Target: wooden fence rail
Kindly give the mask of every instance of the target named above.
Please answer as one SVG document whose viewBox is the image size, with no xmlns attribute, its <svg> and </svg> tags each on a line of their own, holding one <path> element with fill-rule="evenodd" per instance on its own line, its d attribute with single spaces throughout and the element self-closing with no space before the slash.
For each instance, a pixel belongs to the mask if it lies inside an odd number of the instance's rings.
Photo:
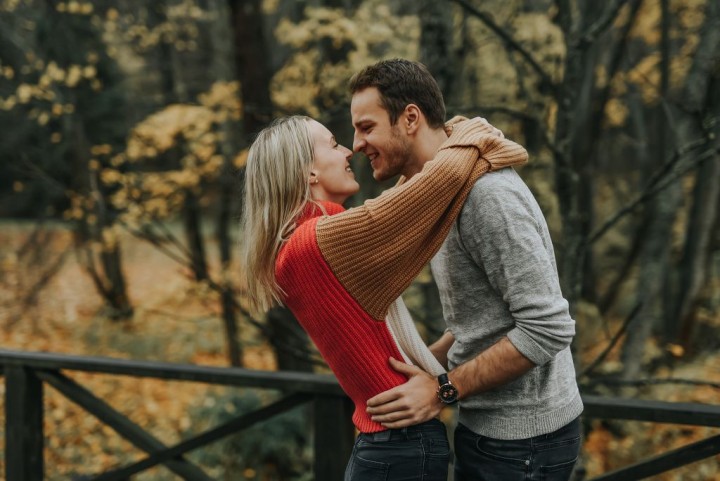
<svg viewBox="0 0 720 481">
<path fill-rule="evenodd" d="M 302 404 L 312 403 L 314 416 L 314 472 L 316 481 L 334 481 L 342 479 L 346 461 L 352 449 L 354 429 L 350 421 L 353 406 L 332 376 L 302 373 L 261 371 L 233 368 L 186 365 L 157 362 L 0 350 L 0 375 L 5 376 L 5 480 L 10 481 L 42 481 L 44 477 L 43 450 L 43 385 L 48 384 L 147 454 L 140 460 L 105 473 L 99 473 L 92 479 L 98 481 L 123 481 L 135 474 L 161 464 L 187 481 L 207 481 L 211 479 L 202 469 L 185 458 L 186 453 L 252 426 Z M 277 400 L 255 411 L 240 415 L 224 423 L 172 446 L 167 446 L 81 385 L 65 375 L 64 371 L 88 372 L 273 390 L 280 393 Z M 693 403 L 673 403 L 583 395 L 585 417 L 720 427 L 720 407 Z M 720 453 L 720 434 L 595 478 L 590 481 L 627 481 L 644 479 Z"/>
<path fill-rule="evenodd" d="M 186 453 L 249 427 L 304 403 L 313 403 L 315 453 L 333 453 L 314 457 L 315 478 L 320 481 L 342 479 L 346 461 L 352 449 L 354 434 L 351 418 L 353 406 L 332 376 L 301 373 L 257 371 L 245 369 L 174 364 L 168 363 L 0 350 L 0 366 L 6 382 L 5 397 L 5 480 L 10 481 L 42 481 L 44 476 L 43 451 L 43 384 L 48 384 L 146 453 L 146 457 L 134 463 L 96 476 L 97 481 L 127 480 L 129 476 L 161 464 L 187 481 L 207 481 L 212 479 L 199 467 L 184 459 Z M 274 390 L 281 393 L 279 400 L 250 413 L 245 413 L 227 422 L 173 446 L 167 446 L 82 386 L 64 375 L 61 371 L 76 371 L 161 379 Z"/>
</svg>

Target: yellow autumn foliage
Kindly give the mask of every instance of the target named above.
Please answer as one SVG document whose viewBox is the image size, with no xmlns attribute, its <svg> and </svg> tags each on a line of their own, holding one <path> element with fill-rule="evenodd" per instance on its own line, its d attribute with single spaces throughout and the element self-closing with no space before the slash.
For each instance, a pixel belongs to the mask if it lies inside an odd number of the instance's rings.
<svg viewBox="0 0 720 481">
<path fill-rule="evenodd" d="M 205 107 L 179 104 L 173 104 L 159 112 L 152 115 L 136 126 L 131 132 L 126 151 L 128 160 L 134 161 L 166 151 L 176 144 L 176 137 L 190 130 L 208 130 L 213 120 L 211 111 Z M 150 147 L 154 148 L 152 155 L 147 155 Z"/>
<path fill-rule="evenodd" d="M 131 130 L 124 152 L 115 155 L 108 160 L 114 168 L 107 168 L 101 172 L 101 180 L 107 186 L 113 185 L 116 189 L 111 196 L 111 204 L 122 213 L 121 220 L 130 226 L 138 226 L 151 219 L 161 219 L 170 216 L 180 208 L 187 192 L 202 193 L 204 183 L 215 179 L 221 171 L 226 158 L 218 152 L 219 146 L 224 139 L 222 124 L 241 119 L 242 105 L 239 99 L 240 86 L 238 82 L 216 82 L 209 90 L 198 97 L 199 105 L 179 104 L 170 105 L 144 119 Z M 175 161 L 178 167 L 167 171 L 167 165 L 160 171 L 151 171 L 152 162 L 176 146 L 182 154 Z M 123 173 L 121 168 L 126 162 L 143 163 L 143 169 Z M 112 151 L 104 151 L 104 155 L 110 155 Z"/>
<path fill-rule="evenodd" d="M 535 59 L 544 67 L 554 80 L 560 80 L 562 73 L 561 66 L 564 60 L 566 52 L 563 33 L 559 26 L 551 20 L 547 14 L 539 12 L 520 14 L 513 21 L 513 37 L 533 53 Z"/>
<path fill-rule="evenodd" d="M 16 90 L 16 96 L 19 103 L 24 104 L 28 103 L 32 96 L 33 90 L 31 86 L 27 84 L 20 84 Z"/>
<path fill-rule="evenodd" d="M 233 164 L 236 168 L 240 168 L 245 167 L 247 161 L 248 155 L 248 149 L 243 149 L 233 160 Z"/>
<path fill-rule="evenodd" d="M 289 112 L 303 112 L 318 118 L 324 110 L 346 99 L 347 95 L 347 81 L 352 75 L 366 65 L 385 58 L 375 52 L 389 52 L 393 56 L 417 59 L 420 33 L 419 20 L 416 16 L 394 16 L 388 5 L 380 0 L 367 0 L 361 4 L 351 17 L 342 9 L 308 7 L 305 11 L 305 19 L 296 24 L 284 19 L 280 21 L 275 33 L 279 42 L 291 46 L 297 50 L 290 60 L 274 75 L 270 87 L 272 100 L 281 110 Z M 319 44 L 321 40 L 329 40 L 334 49 L 347 48 L 347 59 L 336 63 L 328 62 L 322 58 Z"/>
<path fill-rule="evenodd" d="M 642 59 L 628 72 L 626 77 L 628 81 L 636 85 L 639 89 L 645 103 L 653 103 L 658 100 L 659 96 L 660 78 L 660 71 L 659 67 L 660 61 L 660 55 L 656 53 L 647 56 Z"/>
<path fill-rule="evenodd" d="M 627 105 L 618 98 L 610 98 L 605 107 L 605 120 L 608 126 L 613 127 L 620 127 L 625 124 L 625 122 L 629 114 L 629 109 Z"/>
</svg>

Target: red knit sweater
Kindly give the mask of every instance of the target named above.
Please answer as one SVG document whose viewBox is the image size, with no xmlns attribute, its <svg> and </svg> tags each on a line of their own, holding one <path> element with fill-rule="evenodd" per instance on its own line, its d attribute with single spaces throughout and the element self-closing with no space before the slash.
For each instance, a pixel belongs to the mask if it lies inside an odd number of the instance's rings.
<svg viewBox="0 0 720 481">
<path fill-rule="evenodd" d="M 286 294 L 285 302 L 304 328 L 338 379 L 341 386 L 355 404 L 353 422 L 360 432 L 373 432 L 383 430 L 381 425 L 372 421 L 365 411 L 366 401 L 371 397 L 405 382 L 406 378 L 389 367 L 388 358 L 403 359 L 385 323 L 373 320 L 343 287 L 323 257 L 318 246 L 315 231 L 317 222 L 322 212 L 310 203 L 292 236 L 280 251 L 276 264 L 277 281 Z M 323 205 L 329 214 L 340 212 L 344 209 L 337 204 L 324 201 Z"/>
<path fill-rule="evenodd" d="M 487 171 L 523 163 L 528 159 L 525 150 L 514 142 L 491 135 L 486 123 L 474 119 L 456 123 L 448 140 L 440 149 L 438 155 L 411 179 L 359 207 L 345 211 L 339 204 L 323 202 L 327 217 L 314 204 L 308 204 L 293 233 L 280 250 L 276 262 L 276 281 L 285 294 L 284 300 L 313 341 L 345 391 L 355 403 L 354 423 L 360 432 L 374 432 L 384 430 L 383 426 L 372 421 L 366 411 L 366 403 L 369 398 L 405 382 L 406 378 L 392 369 L 388 362 L 389 357 L 403 358 L 384 320 L 389 306 L 403 291 L 424 265 L 437 251 L 459 212 L 467 195 L 477 179 Z"/>
</svg>

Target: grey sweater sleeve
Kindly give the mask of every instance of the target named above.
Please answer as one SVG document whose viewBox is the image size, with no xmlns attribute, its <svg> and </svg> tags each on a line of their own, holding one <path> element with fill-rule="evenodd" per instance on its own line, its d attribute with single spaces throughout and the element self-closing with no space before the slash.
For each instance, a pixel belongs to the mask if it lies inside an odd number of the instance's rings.
<svg viewBox="0 0 720 481">
<path fill-rule="evenodd" d="M 520 352 L 538 366 L 548 362 L 569 345 L 575 333 L 575 321 L 569 316 L 568 304 L 561 292 L 552 245 L 544 217 L 531 192 L 515 172 L 508 169 L 488 179 L 482 179 L 477 183 L 467 201 L 461 217 L 458 222 L 460 239 L 466 251 L 486 274 L 489 284 L 507 305 L 514 321 L 514 327 L 507 333 L 507 337 Z M 482 309 L 483 300 L 478 298 L 477 303 Z"/>
</svg>

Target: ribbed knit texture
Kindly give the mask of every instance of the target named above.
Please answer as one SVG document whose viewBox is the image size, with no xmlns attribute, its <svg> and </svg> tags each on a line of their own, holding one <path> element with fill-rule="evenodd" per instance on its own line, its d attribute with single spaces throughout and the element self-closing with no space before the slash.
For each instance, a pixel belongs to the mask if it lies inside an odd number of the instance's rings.
<svg viewBox="0 0 720 481">
<path fill-rule="evenodd" d="M 397 299 L 405 288 L 439 247 L 475 180 L 489 170 L 522 163 L 528 159 L 525 150 L 516 144 L 492 135 L 486 124 L 472 120 L 454 124 L 452 134 L 435 159 L 411 180 L 366 203 L 361 207 L 345 211 L 339 205 L 326 202 L 321 203 L 329 215 L 323 217 L 321 210 L 312 204 L 308 205 L 293 234 L 280 250 L 276 263 L 276 280 L 285 293 L 284 300 L 313 341 L 345 391 L 355 404 L 353 423 L 362 432 L 377 432 L 386 428 L 371 420 L 366 411 L 366 403 L 369 398 L 403 383 L 408 380 L 389 366 L 388 358 L 404 359 L 398 345 L 384 320 L 390 304 Z M 407 323 L 397 329 L 398 339 L 406 335 Z M 410 355 L 424 358 L 410 348 Z"/>
<path fill-rule="evenodd" d="M 391 303 L 406 289 L 421 269 L 439 249 L 475 181 L 486 172 L 526 162 L 528 154 L 523 147 L 511 141 L 489 133 L 487 124 L 478 118 L 454 123 L 452 134 L 442 146 L 434 160 L 427 163 L 421 172 L 408 181 L 383 193 L 380 197 L 365 202 L 362 206 L 351 209 L 339 216 L 325 217 L 318 222 L 317 235 L 320 250 L 340 282 L 374 319 L 383 321 Z"/>
<path fill-rule="evenodd" d="M 396 343 L 387 327 L 386 323 L 373 320 L 339 283 L 320 253 L 315 236 L 315 228 L 321 212 L 313 206 L 309 206 L 304 217 L 299 220 L 298 226 L 287 243 L 280 250 L 276 264 L 276 279 L 286 294 L 285 304 L 294 314 L 336 376 L 342 388 L 354 402 L 355 408 L 352 420 L 360 432 L 377 432 L 385 429 L 382 425 L 373 422 L 365 411 L 367 400 L 374 395 L 404 383 L 407 379 L 389 366 L 388 357 L 402 358 Z M 342 208 L 338 205 L 324 202 L 323 205 L 330 215 Z"/>
</svg>

